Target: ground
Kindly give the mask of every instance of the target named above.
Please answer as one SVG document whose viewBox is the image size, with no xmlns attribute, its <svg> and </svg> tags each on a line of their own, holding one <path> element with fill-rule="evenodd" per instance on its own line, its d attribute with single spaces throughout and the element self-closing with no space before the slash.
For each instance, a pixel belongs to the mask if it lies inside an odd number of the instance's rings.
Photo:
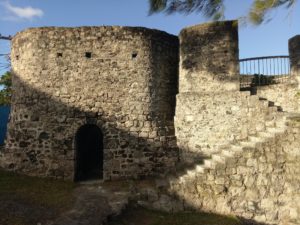
<svg viewBox="0 0 300 225">
<path fill-rule="evenodd" d="M 0 225 L 26 225 L 39 224 L 43 225 L 50 221 L 58 219 L 58 215 L 69 215 L 69 209 L 73 209 L 78 203 L 82 206 L 82 199 L 78 201 L 80 198 L 80 190 L 84 190 L 81 185 L 75 184 L 71 182 L 61 181 L 43 178 L 35 178 L 22 175 L 18 175 L 13 173 L 0 170 Z M 107 225 L 239 225 L 242 223 L 236 218 L 204 213 L 179 213 L 171 214 L 142 208 L 131 202 L 120 216 L 109 218 Z M 64 224 L 60 218 L 55 224 Z M 81 194 L 84 200 L 88 199 L 85 194 Z M 98 208 L 87 211 L 97 212 Z M 88 215 L 89 219 L 92 215 L 84 213 L 82 216 Z M 112 182 L 105 185 L 110 187 Z M 114 191 L 114 187 L 112 187 L 111 191 Z M 90 198 L 89 203 L 93 202 Z M 61 217 L 64 219 L 67 217 Z"/>
<path fill-rule="evenodd" d="M 123 214 L 110 220 L 107 225 L 242 225 L 241 221 L 235 217 L 223 216 L 212 214 L 206 213 L 184 212 L 174 214 L 157 211 L 144 209 L 145 208 L 135 206 L 131 204 L 123 213 Z"/>
<path fill-rule="evenodd" d="M 43 178 L 36 178 L 19 175 L 1 170 L 0 171 L 0 225 L 28 225 L 37 224 L 42 221 L 52 220 L 60 214 L 70 208 L 75 199 L 72 193 L 76 186 L 73 182 L 57 181 Z"/>
</svg>

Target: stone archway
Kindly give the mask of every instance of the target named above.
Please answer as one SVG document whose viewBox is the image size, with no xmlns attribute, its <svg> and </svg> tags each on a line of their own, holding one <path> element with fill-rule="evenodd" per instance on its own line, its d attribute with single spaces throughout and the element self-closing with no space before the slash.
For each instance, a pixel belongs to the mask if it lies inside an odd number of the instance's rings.
<svg viewBox="0 0 300 225">
<path fill-rule="evenodd" d="M 93 124 L 87 124 L 82 126 L 78 130 L 76 134 L 75 141 L 76 152 L 75 157 L 76 155 L 75 162 L 75 172 L 74 181 L 82 181 L 96 179 L 103 179 L 103 135 L 100 128 Z"/>
</svg>

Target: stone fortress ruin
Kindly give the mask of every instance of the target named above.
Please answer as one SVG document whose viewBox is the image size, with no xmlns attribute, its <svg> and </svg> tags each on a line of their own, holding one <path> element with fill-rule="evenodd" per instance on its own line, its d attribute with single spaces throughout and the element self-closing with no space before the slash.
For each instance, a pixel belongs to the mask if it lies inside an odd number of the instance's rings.
<svg viewBox="0 0 300 225">
<path fill-rule="evenodd" d="M 134 27 L 123 27 L 33 28 L 20 32 L 13 38 L 11 55 L 13 76 L 13 97 L 5 148 L 0 154 L 0 167 L 34 176 L 51 177 L 79 181 L 96 178 L 105 180 L 128 179 L 140 179 L 153 176 L 160 176 L 168 182 L 167 192 L 183 204 L 176 203 L 170 206 L 174 211 L 186 207 L 226 214 L 234 214 L 244 218 L 269 224 L 300 224 L 300 117 L 296 116 L 299 110 L 300 36 L 296 36 L 289 41 L 291 73 L 287 82 L 240 91 L 238 36 L 237 20 L 198 25 L 183 29 L 178 37 L 161 31 Z"/>
</svg>

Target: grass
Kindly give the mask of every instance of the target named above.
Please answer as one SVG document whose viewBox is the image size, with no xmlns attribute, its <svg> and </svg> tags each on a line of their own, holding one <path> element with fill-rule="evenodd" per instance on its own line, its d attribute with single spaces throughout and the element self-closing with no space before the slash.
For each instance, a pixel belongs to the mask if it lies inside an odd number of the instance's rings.
<svg viewBox="0 0 300 225">
<path fill-rule="evenodd" d="M 76 186 L 75 183 L 44 178 L 30 177 L 0 170 L 0 225 L 32 225 L 40 223 L 45 225 L 45 221 L 53 220 L 59 215 L 70 208 L 74 201 L 73 192 Z M 242 225 L 241 221 L 234 217 L 217 215 L 208 213 L 182 212 L 173 214 L 147 209 L 130 204 L 122 215 L 111 219 L 107 225 Z M 127 182 L 113 182 L 108 182 L 106 185 L 116 191 L 120 188 L 128 188 L 131 184 Z M 140 185 L 149 185 L 149 181 Z"/>
<path fill-rule="evenodd" d="M 241 221 L 235 217 L 227 216 L 223 216 L 209 213 L 187 212 L 174 213 L 174 214 L 157 211 L 153 210 L 149 210 L 141 207 L 137 207 L 132 205 L 125 210 L 123 214 L 110 220 L 107 225 L 242 225 Z"/>
<path fill-rule="evenodd" d="M 73 193 L 75 186 L 72 182 L 60 181 L 51 179 L 30 177 L 0 170 L 0 225 L 27 225 L 36 224 L 41 220 L 56 218 L 57 215 L 66 210 L 71 206 L 74 200 Z"/>
</svg>

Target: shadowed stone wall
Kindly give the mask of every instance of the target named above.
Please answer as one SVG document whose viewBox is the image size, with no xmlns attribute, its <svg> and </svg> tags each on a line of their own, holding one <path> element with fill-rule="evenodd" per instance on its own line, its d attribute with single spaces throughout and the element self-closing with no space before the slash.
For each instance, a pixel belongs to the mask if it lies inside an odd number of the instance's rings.
<svg viewBox="0 0 300 225">
<path fill-rule="evenodd" d="M 61 177 L 67 179 L 73 179 L 75 155 L 74 138 L 78 129 L 85 124 L 96 124 L 102 131 L 104 135 L 104 179 L 110 179 L 130 177 L 139 177 L 167 172 L 169 168 L 173 168 L 177 159 L 177 151 L 173 120 L 175 108 L 175 97 L 177 90 L 178 38 L 163 32 L 142 28 L 118 27 L 96 27 L 60 28 L 50 27 L 29 29 L 17 34 L 12 41 L 12 60 L 14 93 L 12 101 L 11 119 L 9 125 L 5 151 L 1 156 L 1 166 L 33 175 L 56 177 Z"/>
<path fill-rule="evenodd" d="M 187 92 L 215 92 L 239 90 L 239 66 L 238 62 L 239 58 L 238 43 L 238 21 L 226 21 L 224 22 L 208 23 L 194 26 L 183 29 L 180 34 L 180 66 L 179 87 L 180 93 Z"/>
<path fill-rule="evenodd" d="M 300 82 L 300 35 L 297 35 L 290 39 L 289 40 L 289 52 L 291 67 L 291 73 L 293 77 L 297 80 L 299 86 Z"/>
</svg>

